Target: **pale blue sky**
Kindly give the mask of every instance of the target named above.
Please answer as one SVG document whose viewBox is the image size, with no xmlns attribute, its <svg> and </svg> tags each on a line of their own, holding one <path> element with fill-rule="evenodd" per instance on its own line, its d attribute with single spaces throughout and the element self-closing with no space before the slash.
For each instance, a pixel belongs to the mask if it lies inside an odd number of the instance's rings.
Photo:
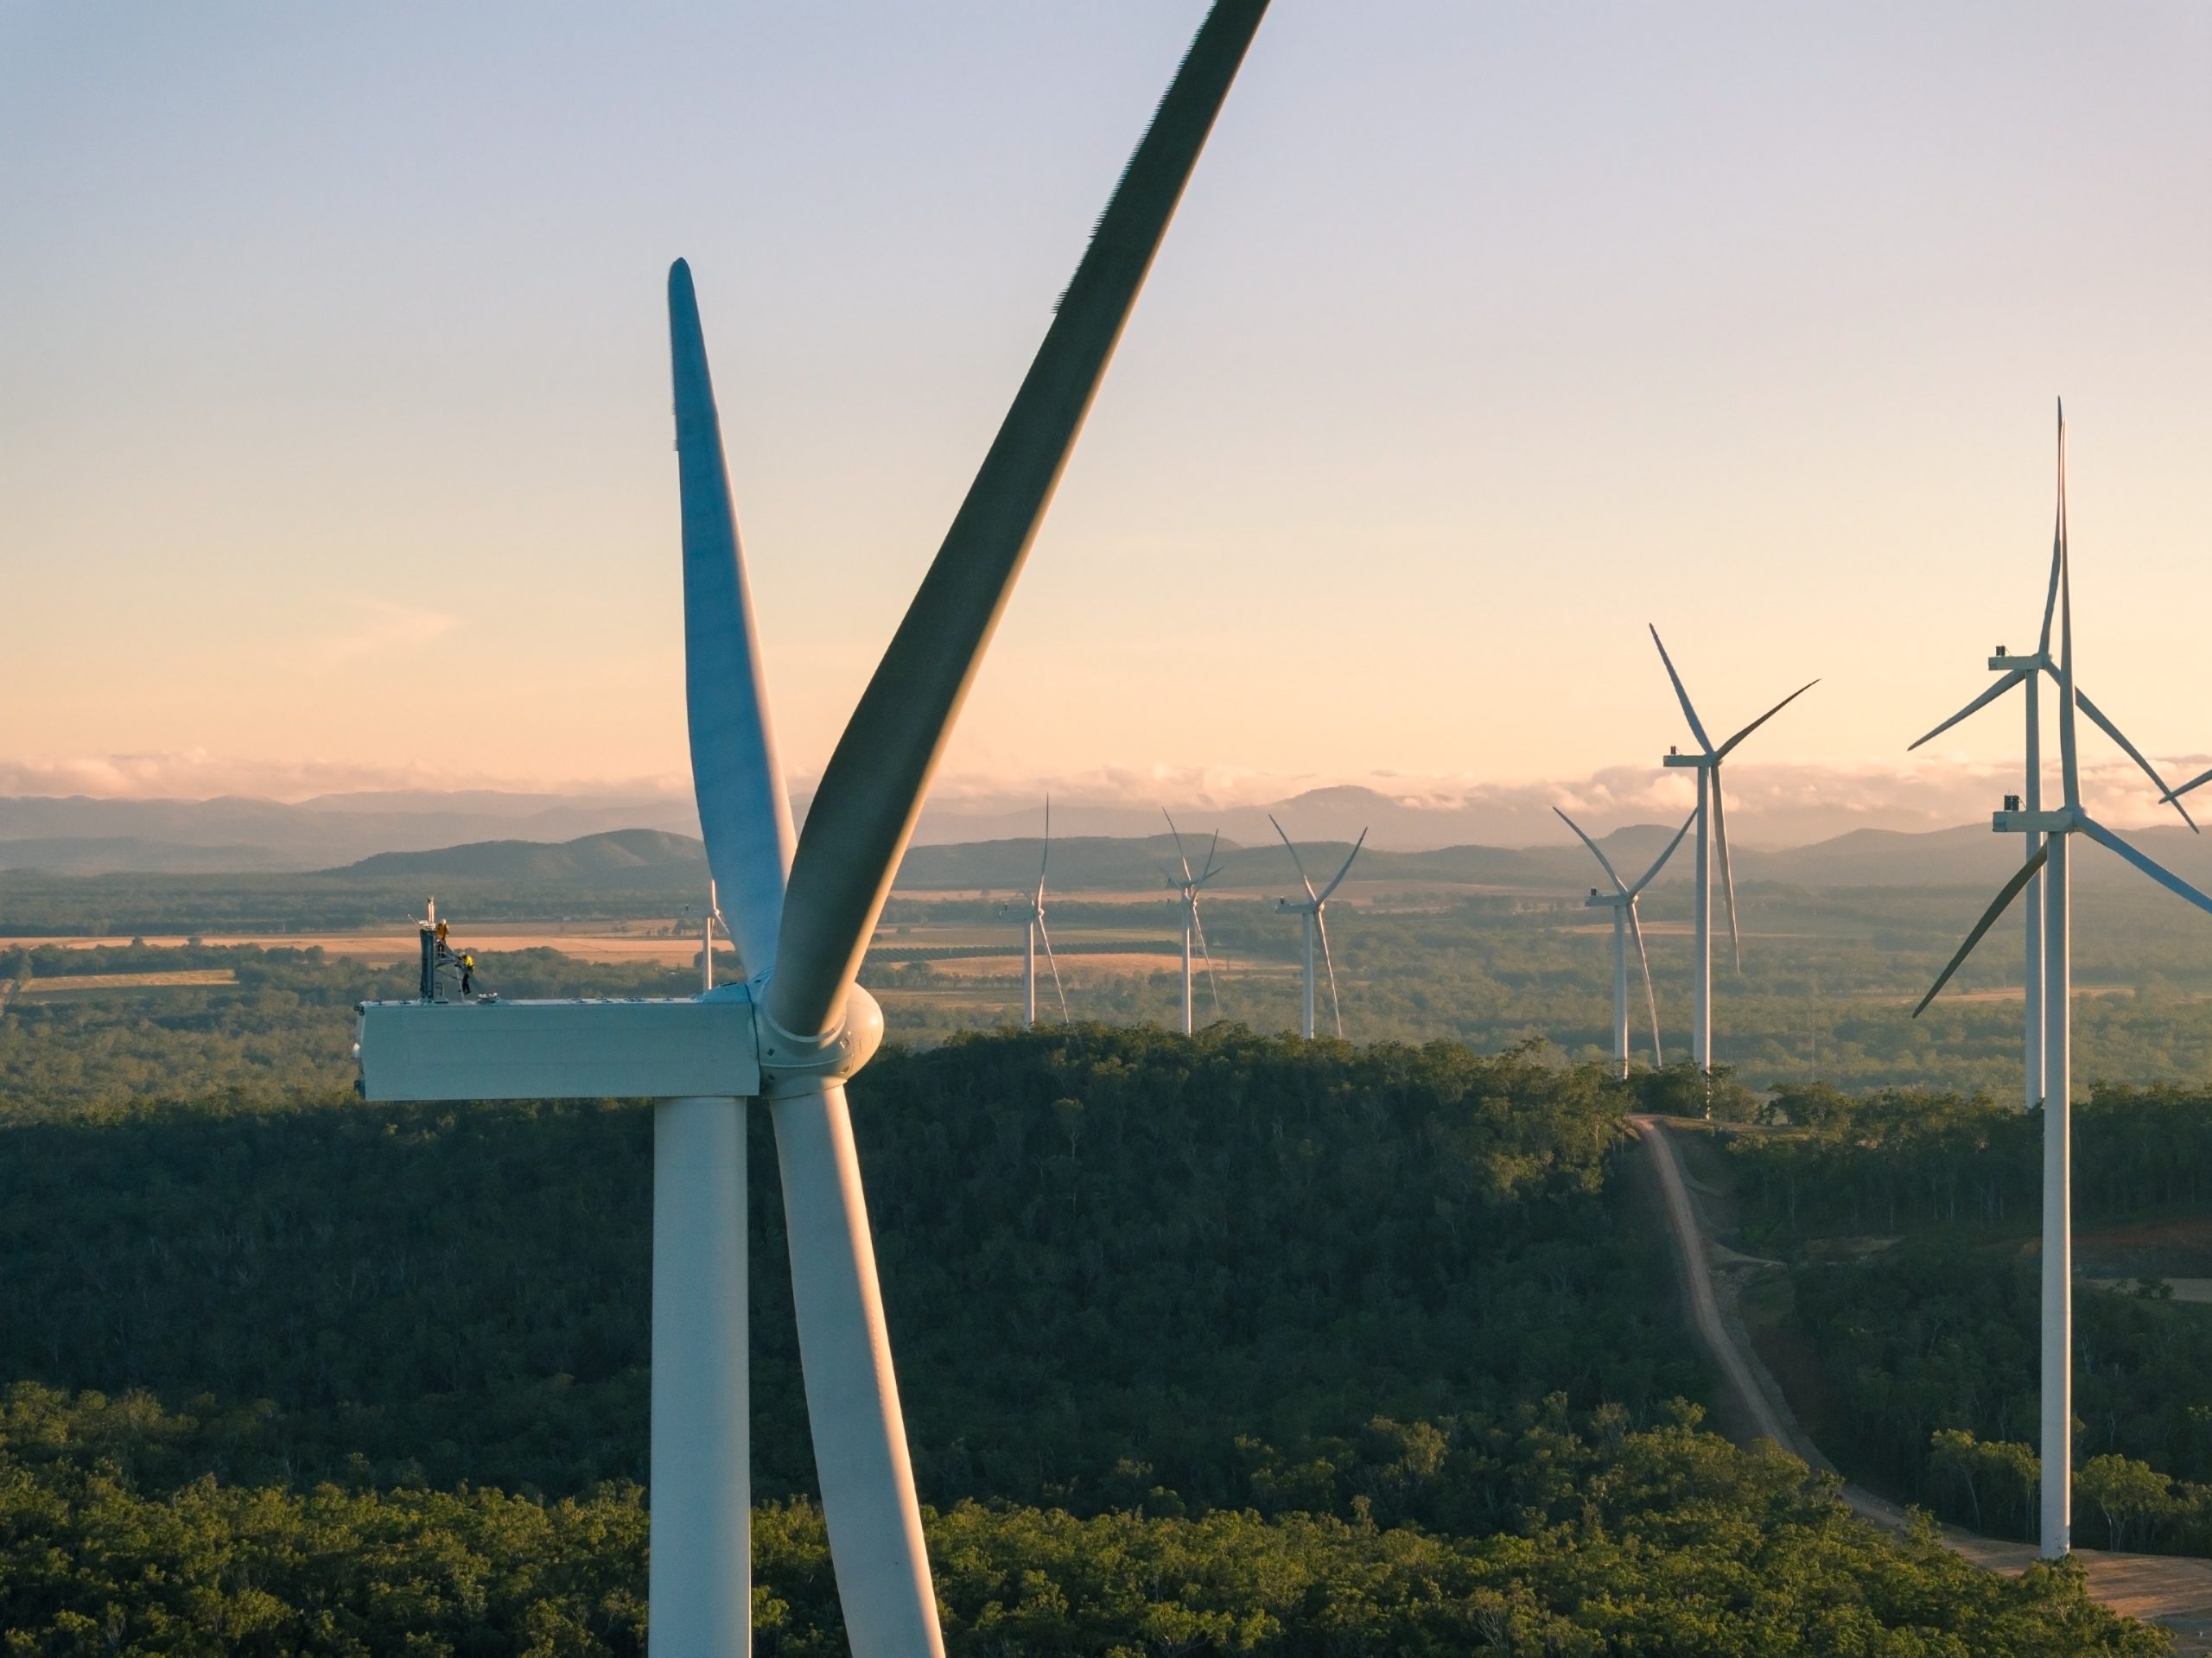
<svg viewBox="0 0 2212 1658">
<path fill-rule="evenodd" d="M 1774 758 L 1878 763 L 1980 686 L 1988 647 L 2031 636 L 2049 534 L 2050 395 L 2069 397 L 2082 677 L 2154 754 L 2212 748 L 2201 626 L 2212 597 L 2212 12 L 2198 6 L 1284 4 L 1267 21 L 1179 217 L 966 717 L 950 771 L 1014 779 L 1124 768 L 1333 777 L 1548 778 L 1652 759 L 1681 733 L 1642 624 L 1658 621 L 1712 725 L 1733 727 L 1813 673 L 1828 681 L 1772 729 Z M 1203 10 L 1194 0 L 1095 5 L 115 4 L 12 2 L 0 18 L 0 486 L 12 697 L 0 761 L 148 753 L 510 780 L 678 776 L 685 766 L 662 277 L 678 253 L 696 270 L 788 759 L 818 767 L 977 462 L 1113 181 Z M 1994 756 L 2018 740 L 2008 717 L 1961 747 Z"/>
</svg>

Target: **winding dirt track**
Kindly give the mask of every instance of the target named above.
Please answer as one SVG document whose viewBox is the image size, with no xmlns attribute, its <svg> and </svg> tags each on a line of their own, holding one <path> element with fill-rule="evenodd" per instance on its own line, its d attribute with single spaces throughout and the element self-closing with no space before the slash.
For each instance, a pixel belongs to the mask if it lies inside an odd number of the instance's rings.
<svg viewBox="0 0 2212 1658">
<path fill-rule="evenodd" d="M 1802 1430 L 1782 1395 L 1743 1337 L 1724 1319 L 1711 1268 L 1714 1245 L 1695 1203 L 1676 1149 L 1662 1119 L 1640 1115 L 1629 1119 L 1649 1155 L 1660 1187 L 1693 1327 L 1720 1372 L 1743 1420 L 1764 1437 L 1815 1467 L 1833 1467 Z M 2212 1655 L 2212 1561 L 2190 1558 L 2119 1553 L 2077 1548 L 2093 1595 L 2115 1610 L 2158 1624 L 2173 1636 L 2177 1655 Z M 1961 1555 L 1991 1570 L 2017 1573 L 2036 1559 L 2034 1546 L 1987 1538 L 1946 1525 L 1945 1542 Z M 1895 1531 L 1904 1528 L 1905 1512 L 1893 1502 L 1847 1483 L 1841 1495 L 1854 1511 Z"/>
</svg>

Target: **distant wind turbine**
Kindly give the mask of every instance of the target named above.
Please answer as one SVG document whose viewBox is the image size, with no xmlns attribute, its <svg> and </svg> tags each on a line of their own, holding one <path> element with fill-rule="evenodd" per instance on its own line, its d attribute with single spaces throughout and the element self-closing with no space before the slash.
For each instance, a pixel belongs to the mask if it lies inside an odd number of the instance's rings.
<svg viewBox="0 0 2212 1658">
<path fill-rule="evenodd" d="M 1717 843 L 1736 968 L 1741 971 L 1740 940 L 1726 826 L 1720 768 L 1728 755 L 1753 732 L 1820 681 L 1809 681 L 1716 747 L 1710 740 L 1655 626 L 1649 629 L 1700 752 L 1688 756 L 1671 747 L 1662 763 L 1668 767 L 1693 767 L 1698 772 L 1698 800 L 1694 816 L 1696 828 L 1695 857 L 1693 1059 L 1702 1070 L 1711 1071 L 1711 874 L 1713 843 Z"/>
<path fill-rule="evenodd" d="M 1013 912 L 1023 924 L 1024 941 L 1023 971 L 1023 1028 L 1033 1029 L 1036 1020 L 1036 951 L 1041 938 L 1061 1009 L 1063 1025 L 1070 1022 L 1068 1006 L 1046 926 L 1046 892 L 1050 843 L 1050 796 L 1046 799 L 1043 846 L 1039 874 L 1033 892 L 1014 905 L 1001 905 L 1001 913 Z"/>
<path fill-rule="evenodd" d="M 2058 422 L 2057 593 L 2059 651 L 2056 667 L 2063 803 L 2057 810 L 2020 809 L 2015 796 L 1992 818 L 1994 831 L 2037 837 L 2040 842 L 1988 907 L 1913 1013 L 1918 1018 L 2014 899 L 2044 873 L 2044 1090 L 2040 1431 L 2041 1434 L 2040 1552 L 2048 1560 L 2064 1556 L 2070 1545 L 2071 1449 L 2070 956 L 2069 840 L 2079 834 L 2107 848 L 2169 891 L 2212 913 L 2212 899 L 2165 869 L 2087 815 L 2081 804 L 2074 713 L 2081 700 L 2074 679 L 2065 486 L 2065 438 L 2062 403 Z"/>
<path fill-rule="evenodd" d="M 1169 882 L 1178 890 L 1184 914 L 1181 959 L 1181 1030 L 1186 1037 L 1193 1032 L 1193 937 L 1205 957 L 1208 983 L 1217 1020 L 1222 1016 L 1215 974 L 1198 914 L 1198 894 L 1201 889 L 1222 873 L 1214 860 L 1220 834 L 1216 830 L 1202 872 L 1194 877 L 1171 816 L 1162 808 L 1176 844 L 1182 876 L 1181 883 Z"/>
<path fill-rule="evenodd" d="M 2052 632 L 2061 596 L 2063 525 L 2055 525 L 2050 580 L 2038 646 L 2031 655 L 2011 655 L 2001 644 L 1987 660 L 1988 668 L 2003 677 L 1955 714 L 1908 746 L 1910 753 L 2002 697 L 2016 685 L 2023 687 L 2025 720 L 2024 763 L 2024 810 L 2031 814 L 2042 811 L 2043 768 L 2039 694 L 2044 676 L 2056 679 L 2059 670 L 2052 652 Z M 2044 918 L 2044 875 L 2037 872 L 2025 886 L 2023 1045 L 2024 1066 L 2023 1102 L 2032 1109 L 2044 1096 L 2045 1007 L 2043 929 Z M 2170 791 L 2157 771 L 2114 723 L 2077 686 L 2074 702 L 2159 787 L 2163 801 L 2172 804 L 2193 831 L 2197 827 L 2177 797 L 2212 776 L 2212 772 Z M 2031 861 L 2043 847 L 2041 833 L 2026 831 L 2024 851 Z"/>
<path fill-rule="evenodd" d="M 1596 857 L 1616 890 L 1608 895 L 1592 887 L 1586 906 L 1611 908 L 1613 912 L 1613 1029 L 1615 1058 L 1618 1075 L 1625 1079 L 1629 1072 L 1630 1055 L 1626 942 L 1632 931 L 1641 964 L 1651 1023 L 1654 1066 L 1663 1066 L 1664 1060 L 1654 988 L 1637 909 L 1637 896 L 1663 868 L 1696 819 L 1693 812 L 1651 866 L 1633 885 L 1624 884 L 1603 849 L 1564 810 L 1555 806 L 1554 810 Z"/>
<path fill-rule="evenodd" d="M 1278 913 L 1297 913 L 1303 918 L 1301 1036 L 1310 1040 L 1314 1035 L 1316 988 L 1314 968 L 1314 943 L 1318 932 L 1329 980 L 1336 1035 L 1342 1038 L 1341 1012 L 1324 913 L 1328 899 L 1344 880 L 1363 842 L 1367 829 L 1363 828 L 1337 874 L 1318 893 L 1306 875 L 1294 844 L 1271 814 L 1269 819 L 1291 854 L 1307 900 L 1303 905 L 1279 899 Z"/>
<path fill-rule="evenodd" d="M 718 925 L 725 937 L 735 941 L 719 907 L 715 883 L 710 876 L 709 899 L 704 910 L 699 913 L 702 928 L 702 993 L 714 988 L 713 956 L 715 932 Z M 695 913 L 687 904 L 682 912 L 685 918 Z"/>
</svg>

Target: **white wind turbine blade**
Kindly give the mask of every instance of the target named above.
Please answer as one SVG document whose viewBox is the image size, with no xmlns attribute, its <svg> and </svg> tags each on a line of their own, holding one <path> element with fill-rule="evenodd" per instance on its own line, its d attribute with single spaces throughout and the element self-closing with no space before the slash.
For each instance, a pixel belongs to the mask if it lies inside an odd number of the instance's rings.
<svg viewBox="0 0 2212 1658">
<path fill-rule="evenodd" d="M 1325 904 L 1344 880 L 1363 843 L 1368 829 L 1363 828 L 1338 873 L 1320 892 L 1316 903 Z"/>
<path fill-rule="evenodd" d="M 1688 723 L 1703 752 L 1711 754 L 1713 746 L 1688 695 L 1687 691 L 1654 626 L 1648 624 L 1650 632 Z"/>
<path fill-rule="evenodd" d="M 1695 822 L 1694 809 L 1659 856 L 1640 879 L 1632 886 L 1625 889 L 1624 895 L 1633 899 L 1654 880 L 1669 860 Z"/>
<path fill-rule="evenodd" d="M 1050 818 L 1051 815 L 1050 796 L 1046 796 L 1043 843 L 1040 859 L 1039 873 L 1033 902 L 1037 912 L 1041 916 L 1043 909 L 1046 875 L 1048 867 L 1051 835 Z"/>
<path fill-rule="evenodd" d="M 2173 799 L 2188 793 L 2212 780 L 2212 770 L 2209 770 L 2167 791 L 2165 798 Z"/>
<path fill-rule="evenodd" d="M 1163 806 L 1163 816 L 1166 820 L 1175 843 L 1179 863 L 1182 869 L 1185 886 L 1188 887 L 1192 882 L 1192 872 L 1178 831 L 1171 816 Z"/>
<path fill-rule="evenodd" d="M 2202 910 L 2212 912 L 2212 898 L 2141 853 L 2111 830 L 2085 816 L 2078 819 L 2082 832 L 2126 861 L 2161 886 Z"/>
<path fill-rule="evenodd" d="M 1337 1037 L 1342 1039 L 1341 1011 L 1337 982 L 1326 930 L 1325 911 L 1317 906 L 1315 921 L 1326 966 L 1332 1000 L 1332 1016 Z"/>
<path fill-rule="evenodd" d="M 1036 923 L 1063 1015 L 1063 1025 L 1071 1023 L 1068 1004 L 1047 931 L 1041 913 L 1038 916 Z"/>
<path fill-rule="evenodd" d="M 1193 901 L 1191 910 L 1191 917 L 1194 931 L 1205 962 L 1210 994 L 1215 1008 L 1217 1019 L 1223 1017 L 1215 971 L 1197 906 Z"/>
<path fill-rule="evenodd" d="M 2128 756 L 2160 791 L 2162 802 L 2172 804 L 2186 823 L 2196 832 L 2198 827 L 2177 797 L 2177 791 L 2169 790 L 2158 772 L 2111 720 L 2098 708 L 2087 694 L 2077 687 L 2075 695 L 2075 704 Z"/>
<path fill-rule="evenodd" d="M 1223 872 L 1217 865 L 1216 859 L 1219 838 L 1219 831 L 1217 828 L 1212 836 L 1205 861 L 1203 869 L 1195 884 L 1201 887 Z"/>
<path fill-rule="evenodd" d="M 1714 753 L 1715 759 L 1724 759 L 1751 734 L 1796 699 L 1821 682 L 1817 678 L 1798 689 L 1727 740 Z"/>
<path fill-rule="evenodd" d="M 1912 1011 L 1915 1020 L 1936 997 L 1982 938 L 2049 859 L 2049 842 L 2038 849 L 2006 883 L 1936 980 L 1935 983 Z"/>
<path fill-rule="evenodd" d="M 2059 498 L 2055 512 L 2053 549 L 2046 607 L 2041 627 L 2039 653 L 2048 660 L 2051 651 L 2053 621 L 2060 600 L 2064 531 L 2064 438 L 2063 398 L 2057 403 L 2058 439 Z"/>
<path fill-rule="evenodd" d="M 788 1255 L 803 1379 L 832 1562 L 853 1653 L 942 1655 L 943 1646 L 847 1102 L 843 1082 L 826 1079 L 811 1089 L 769 1101 L 784 1196 Z"/>
<path fill-rule="evenodd" d="M 2075 713 L 2076 693 L 2073 664 L 2070 599 L 2070 561 L 2067 545 L 2066 511 L 2065 440 L 2062 403 L 2058 428 L 2058 509 L 2057 558 L 2061 643 L 2058 676 L 2060 689 L 2059 725 L 2063 804 L 2078 811 L 2080 806 L 2078 755 Z"/>
<path fill-rule="evenodd" d="M 719 905 L 717 884 L 710 877 L 709 885 L 709 902 L 708 907 L 710 925 L 709 936 L 711 949 L 711 927 L 715 924 L 720 926 L 726 938 L 734 943 L 737 940 Z"/>
<path fill-rule="evenodd" d="M 668 301 L 681 507 L 687 713 L 695 790 L 709 867 L 717 886 L 730 886 L 738 925 L 724 924 L 743 958 L 745 972 L 756 976 L 773 967 L 795 839 L 789 799 L 777 751 L 757 628 L 744 564 L 694 284 L 687 263 L 678 259 L 669 272 Z"/>
<path fill-rule="evenodd" d="M 2031 670 L 2015 668 L 1973 700 L 1967 705 L 1909 746 L 1908 752 L 1916 749 L 1984 708 L 2024 679 Z"/>
<path fill-rule="evenodd" d="M 821 1052 L 843 1036 L 849 991 L 936 766 L 1183 189 L 1266 8 L 1266 0 L 1216 0 L 1105 209 L 1026 377 L 938 553 L 829 760 L 793 855 L 767 994 L 756 1013 L 765 1072 Z M 930 1658 L 944 1648 L 842 1083 L 792 1070 L 772 1097 L 790 1246 L 792 1296 L 823 1515 L 851 1648 L 858 1658 Z"/>
<path fill-rule="evenodd" d="M 1725 803 L 1720 769 L 1716 765 L 1712 773 L 1712 803 L 1724 895 L 1728 915 L 1735 967 L 1739 975 L 1741 970 L 1740 937 L 1728 841 L 1726 830 Z"/>
<path fill-rule="evenodd" d="M 1318 905 L 1319 900 L 1310 880 L 1306 876 L 1294 846 L 1271 813 L 1268 819 L 1293 857 L 1295 868 L 1311 902 Z"/>
<path fill-rule="evenodd" d="M 1266 8 L 1266 0 L 1216 0 L 1106 207 L 1036 356 L 938 552 L 825 768 L 794 855 L 766 1015 L 779 1029 L 808 1040 L 833 1032 L 931 778 L 1178 201 Z"/>
<path fill-rule="evenodd" d="M 1656 995 L 1643 936 L 1642 932 L 1637 907 L 1632 893 L 1627 907 L 1630 924 L 1637 945 L 1641 963 L 1653 1034 L 1655 1068 L 1663 1068 L 1664 1064 L 1660 1026 L 1656 1001 Z"/>
<path fill-rule="evenodd" d="M 1553 810 L 1593 854 L 1600 863 L 1619 894 L 1626 895 L 1628 890 L 1608 858 L 1594 840 L 1591 837 L 1562 810 L 1554 805 Z"/>
</svg>

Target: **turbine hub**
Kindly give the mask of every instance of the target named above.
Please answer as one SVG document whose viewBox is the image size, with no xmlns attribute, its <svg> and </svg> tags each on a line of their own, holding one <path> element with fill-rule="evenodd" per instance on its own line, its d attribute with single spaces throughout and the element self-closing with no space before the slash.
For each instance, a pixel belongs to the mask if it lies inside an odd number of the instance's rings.
<svg viewBox="0 0 2212 1658">
<path fill-rule="evenodd" d="M 833 1029 L 815 1036 L 796 1036 L 776 1025 L 766 1012 L 766 996 L 757 990 L 753 998 L 756 1013 L 755 1026 L 764 1098 L 785 1097 L 810 1091 L 823 1082 L 845 1080 L 861 1070 L 882 1045 L 885 1022 L 880 1003 L 857 983 L 848 989 L 841 1017 Z"/>
</svg>

